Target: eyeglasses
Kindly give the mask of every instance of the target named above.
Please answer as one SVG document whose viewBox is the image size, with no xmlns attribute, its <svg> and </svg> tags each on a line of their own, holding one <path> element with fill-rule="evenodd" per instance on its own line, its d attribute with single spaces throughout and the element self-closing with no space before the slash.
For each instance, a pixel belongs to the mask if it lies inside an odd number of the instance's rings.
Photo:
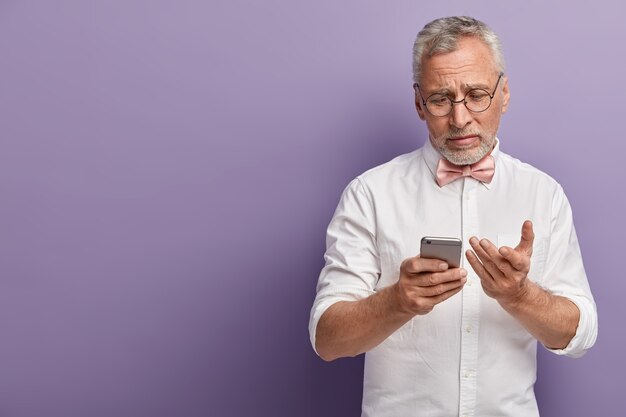
<svg viewBox="0 0 626 417">
<path fill-rule="evenodd" d="M 420 96 L 422 103 L 431 115 L 438 117 L 446 116 L 451 113 L 454 104 L 463 103 L 468 110 L 475 113 L 484 112 L 489 108 L 498 86 L 501 78 L 504 74 L 500 72 L 495 88 L 491 94 L 486 90 L 478 88 L 469 90 L 466 94 L 463 99 L 455 101 L 445 94 L 437 93 L 430 95 L 425 101 L 416 82 L 413 87 L 416 88 Z"/>
</svg>

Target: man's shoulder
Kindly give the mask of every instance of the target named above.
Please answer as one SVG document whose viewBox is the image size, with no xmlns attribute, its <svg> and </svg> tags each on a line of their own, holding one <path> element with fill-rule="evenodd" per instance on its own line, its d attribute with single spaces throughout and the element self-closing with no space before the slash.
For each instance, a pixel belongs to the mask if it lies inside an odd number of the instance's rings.
<svg viewBox="0 0 626 417">
<path fill-rule="evenodd" d="M 529 183 L 536 187 L 543 186 L 554 190 L 555 189 L 561 188 L 560 184 L 550 175 L 529 163 L 525 162 L 506 153 L 500 152 L 497 165 L 496 170 L 504 171 L 512 180 L 517 182 L 521 181 Z"/>
<path fill-rule="evenodd" d="M 422 153 L 423 148 L 419 148 L 414 151 L 399 155 L 384 163 L 369 169 L 357 177 L 360 181 L 368 183 L 375 183 L 387 180 L 394 177 L 410 175 L 418 170 L 420 166 L 423 162 Z"/>
</svg>

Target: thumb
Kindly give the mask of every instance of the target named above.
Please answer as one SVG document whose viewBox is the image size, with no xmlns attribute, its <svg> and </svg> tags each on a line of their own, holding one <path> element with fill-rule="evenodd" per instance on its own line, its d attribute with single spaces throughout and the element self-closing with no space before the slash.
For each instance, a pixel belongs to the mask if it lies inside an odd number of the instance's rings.
<svg viewBox="0 0 626 417">
<path fill-rule="evenodd" d="M 526 220 L 522 225 L 521 238 L 520 243 L 516 246 L 515 250 L 525 254 L 531 257 L 533 250 L 533 244 L 535 236 L 532 223 L 530 220 Z"/>
</svg>

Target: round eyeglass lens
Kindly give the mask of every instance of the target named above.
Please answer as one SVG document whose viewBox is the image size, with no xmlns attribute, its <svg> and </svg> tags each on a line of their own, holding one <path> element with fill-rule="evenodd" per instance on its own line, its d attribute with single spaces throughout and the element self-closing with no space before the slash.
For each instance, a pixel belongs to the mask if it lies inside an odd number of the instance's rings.
<svg viewBox="0 0 626 417">
<path fill-rule="evenodd" d="M 491 97 L 487 91 L 480 89 L 469 90 L 466 95 L 464 100 L 466 107 L 470 110 L 474 112 L 481 112 L 487 109 L 490 105 L 491 101 Z"/>
<path fill-rule="evenodd" d="M 481 112 L 486 110 L 491 104 L 491 96 L 486 90 L 480 89 L 475 89 L 468 91 L 463 100 L 454 103 L 448 96 L 441 94 L 435 94 L 429 97 L 426 101 L 427 108 L 430 113 L 436 116 L 446 116 L 452 111 L 453 103 L 458 104 L 463 103 L 467 109 L 473 112 Z"/>
</svg>

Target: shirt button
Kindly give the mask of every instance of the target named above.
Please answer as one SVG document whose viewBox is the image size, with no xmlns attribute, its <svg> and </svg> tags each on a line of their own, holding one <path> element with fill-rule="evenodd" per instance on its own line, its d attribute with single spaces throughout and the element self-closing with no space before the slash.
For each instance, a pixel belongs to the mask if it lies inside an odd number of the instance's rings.
<svg viewBox="0 0 626 417">
<path fill-rule="evenodd" d="M 465 329 L 467 333 L 468 333 L 472 332 L 473 328 L 471 325 L 467 325 Z"/>
<path fill-rule="evenodd" d="M 471 374 L 470 373 L 469 371 L 465 371 L 464 376 L 465 378 L 469 378 Z"/>
<path fill-rule="evenodd" d="M 473 285 L 473 281 L 472 279 L 468 279 L 466 283 L 468 286 L 472 286 Z"/>
</svg>

